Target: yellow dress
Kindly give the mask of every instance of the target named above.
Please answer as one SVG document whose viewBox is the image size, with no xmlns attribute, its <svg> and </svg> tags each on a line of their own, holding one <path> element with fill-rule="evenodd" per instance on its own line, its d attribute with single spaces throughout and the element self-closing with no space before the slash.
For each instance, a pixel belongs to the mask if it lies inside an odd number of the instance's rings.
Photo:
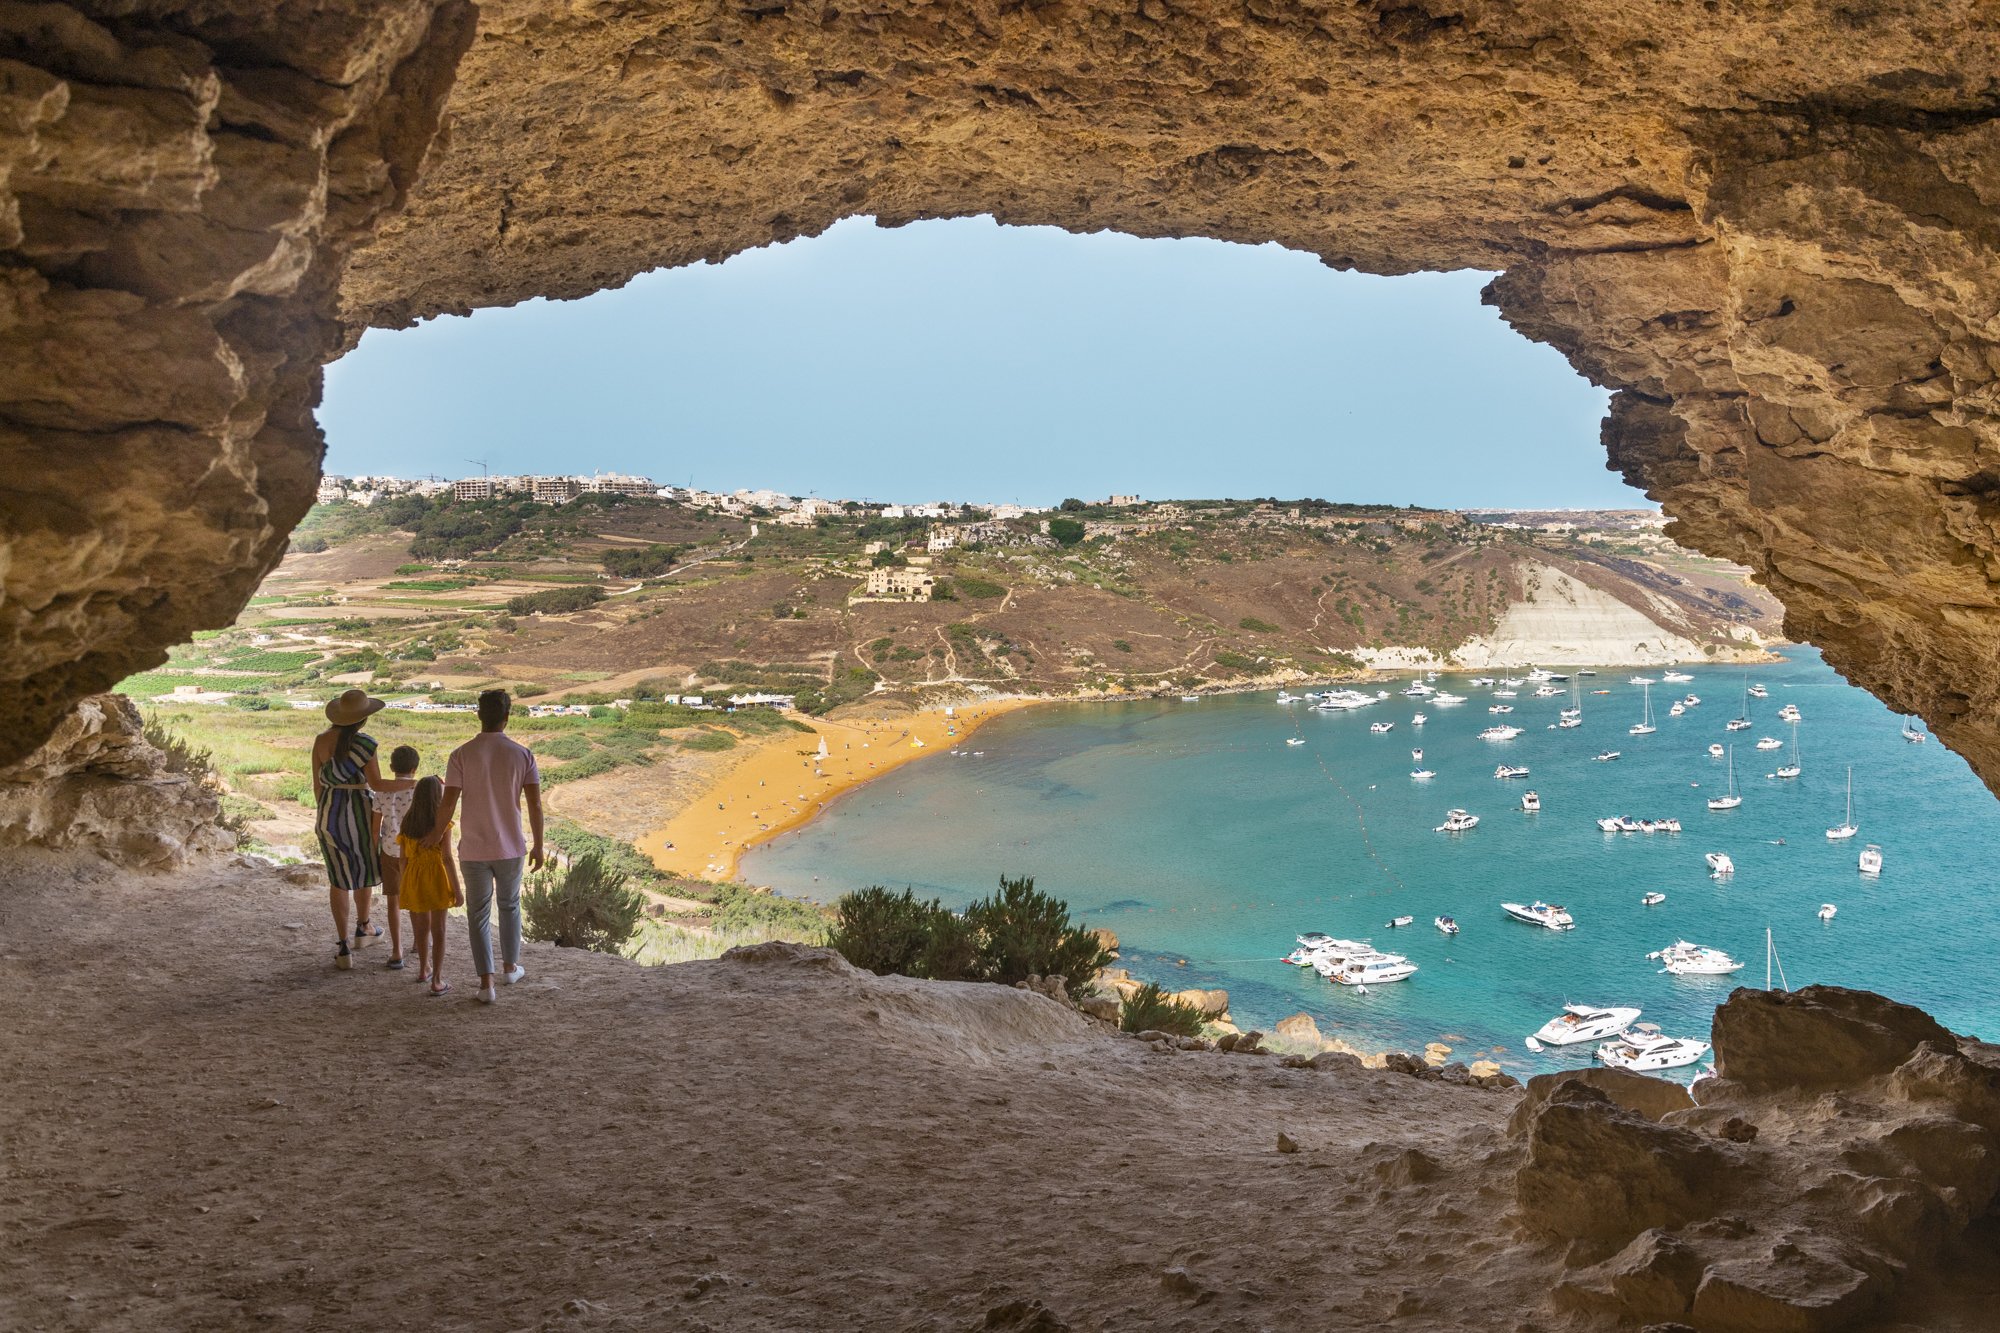
<svg viewBox="0 0 2000 1333">
<path fill-rule="evenodd" d="M 445 850 L 443 844 L 432 846 L 399 835 L 397 841 L 402 859 L 402 874 L 399 905 L 404 911 L 419 912 L 449 909 L 452 905 L 453 892 L 445 860 Z"/>
</svg>

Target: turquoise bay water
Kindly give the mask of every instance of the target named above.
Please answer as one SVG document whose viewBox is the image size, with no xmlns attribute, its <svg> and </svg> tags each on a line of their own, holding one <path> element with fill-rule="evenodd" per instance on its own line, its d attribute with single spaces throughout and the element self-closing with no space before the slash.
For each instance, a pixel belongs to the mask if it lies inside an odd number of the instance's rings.
<svg viewBox="0 0 2000 1333">
<path fill-rule="evenodd" d="M 1584 726 L 1549 730 L 1566 698 L 1495 700 L 1457 673 L 1437 683 L 1469 698 L 1454 708 L 1393 697 L 1351 713 L 1323 713 L 1262 694 L 1179 702 L 1058 705 L 1005 716 L 969 741 L 981 754 L 931 756 L 850 794 L 813 824 L 747 857 L 745 878 L 823 901 L 865 884 L 910 885 L 955 905 L 992 891 L 999 874 L 1030 874 L 1089 922 L 1116 930 L 1132 974 L 1170 987 L 1226 986 L 1238 1024 L 1264 1026 L 1299 1010 L 1363 1047 L 1408 1049 L 1445 1037 L 1465 1059 L 1491 1047 L 1509 1068 L 1525 1073 L 1589 1059 L 1589 1048 L 1531 1057 L 1521 1041 L 1568 1000 L 1639 1005 L 1670 1034 L 1707 1037 L 1713 1008 L 1735 985 L 1763 985 L 1767 925 L 1791 986 L 1820 982 L 1870 988 L 1925 1007 L 1958 1032 L 2000 1030 L 2000 905 L 1993 896 L 2000 807 L 1961 760 L 1934 741 L 1912 746 L 1880 702 L 1843 682 L 1812 650 L 1787 649 L 1788 661 L 1750 669 L 1771 697 L 1750 701 L 1751 731 L 1724 732 L 1742 704 L 1743 669 L 1688 667 L 1693 683 L 1653 685 L 1657 735 L 1628 736 L 1642 706 L 1631 668 L 1582 677 Z M 1307 930 L 1370 940 L 1419 964 L 1416 977 L 1360 995 L 1275 961 Z M 1680 938 L 1725 949 L 1747 965 L 1732 978 L 1671 978 L 1643 956 Z M 1754 751 L 1758 736 L 1792 737 L 1775 715 L 1785 702 L 1800 707 L 1801 779 L 1769 777 L 1788 752 Z M 1579 925 L 1561 934 L 1508 920 L 1497 904 L 1539 898 L 1569 906 Z M 1725 789 L 1725 763 L 1704 753 L 1709 742 L 1734 743 L 1742 808 L 1711 814 L 1704 802 Z M 1596 816 L 1681 819 L 1679 834 L 1601 834 Z M 1854 765 L 1856 839 L 1830 843 L 1823 831 L 1842 820 L 1846 765 Z M 1432 832 L 1454 805 L 1482 816 L 1478 828 L 1461 836 Z M 1866 842 L 1881 844 L 1887 865 L 1878 881 L 1859 876 L 1855 857 Z M 1731 881 L 1710 880 L 1702 855 L 1725 850 L 1739 867 Z M 1503 719 L 1527 730 L 1513 742 L 1482 742 L 1475 733 Z M 1501 761 L 1531 766 L 1527 781 L 1492 776 Z M 1705 702 L 1674 719 L 1667 704 L 1691 691 Z M 1463 933 L 1447 938 L 1430 925 L 1439 913 L 1457 917 Z M 1518 798 L 1530 787 L 1543 798 L 1539 815 L 1521 812 Z M 1411 780 L 1413 744 L 1437 778 Z M 1840 909 L 1830 924 L 1814 915 L 1824 901 Z M 1643 908 L 1641 894 L 1658 889 L 1668 901 Z M 1385 921 L 1407 913 L 1416 925 L 1386 930 Z M 1487 713 L 1494 701 L 1516 706 L 1505 719 Z"/>
</svg>

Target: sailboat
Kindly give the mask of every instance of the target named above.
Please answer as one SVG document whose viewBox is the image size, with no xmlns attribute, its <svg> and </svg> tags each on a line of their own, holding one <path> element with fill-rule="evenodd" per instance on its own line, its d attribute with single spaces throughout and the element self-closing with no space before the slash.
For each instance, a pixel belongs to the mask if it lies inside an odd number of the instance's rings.
<svg viewBox="0 0 2000 1333">
<path fill-rule="evenodd" d="M 1847 770 L 1847 788 L 1846 815 L 1841 825 L 1826 830 L 1826 837 L 1830 840 L 1845 840 L 1858 834 L 1858 828 L 1852 820 L 1852 765 Z"/>
<path fill-rule="evenodd" d="M 1558 727 L 1564 729 L 1572 729 L 1580 726 L 1582 722 L 1582 711 L 1580 691 L 1580 682 L 1572 681 L 1572 698 L 1570 707 L 1560 710 Z"/>
<path fill-rule="evenodd" d="M 1748 701 L 1750 696 L 1746 671 L 1742 706 L 1738 716 L 1726 723 L 1726 730 L 1732 732 L 1748 729 L 1753 725 L 1749 716 Z"/>
<path fill-rule="evenodd" d="M 1780 766 L 1776 771 L 1775 776 L 1781 779 L 1795 779 L 1799 777 L 1802 771 L 1798 750 L 1798 723 L 1795 718 L 1792 723 L 1793 735 L 1793 753 L 1791 762 L 1787 765 Z"/>
<path fill-rule="evenodd" d="M 1911 743 L 1920 744 L 1926 740 L 1926 733 L 1916 727 L 1913 721 L 1906 719 L 1901 733 L 1904 740 Z"/>
<path fill-rule="evenodd" d="M 1658 730 L 1654 724 L 1653 715 L 1650 703 L 1650 681 L 1643 687 L 1644 693 L 1644 702 L 1642 722 L 1629 728 L 1629 734 L 1638 735 L 1646 735 L 1653 734 Z"/>
<path fill-rule="evenodd" d="M 1710 798 L 1706 804 L 1711 811 L 1725 811 L 1740 807 L 1743 799 L 1735 788 L 1733 772 L 1733 745 L 1728 754 L 1729 769 L 1728 794 L 1719 798 Z"/>
</svg>

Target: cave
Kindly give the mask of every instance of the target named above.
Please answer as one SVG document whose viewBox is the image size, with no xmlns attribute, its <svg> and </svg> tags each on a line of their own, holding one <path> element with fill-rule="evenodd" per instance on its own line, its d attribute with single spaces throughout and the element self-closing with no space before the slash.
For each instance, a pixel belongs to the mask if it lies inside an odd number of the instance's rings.
<svg viewBox="0 0 2000 1333">
<path fill-rule="evenodd" d="M 1745 564 L 1786 606 L 1786 631 L 1898 711 L 1919 715 L 1996 790 L 2000 781 L 2000 17 L 1976 1 L 1412 0 L 838 5 L 831 0 L 379 0 L 82 0 L 0 5 L 0 721 L 0 765 L 112 730 L 100 694 L 201 629 L 231 624 L 314 499 L 324 445 L 314 418 L 323 368 L 369 329 L 538 297 L 575 298 L 645 273 L 818 232 L 851 215 L 896 222 L 986 214 L 1006 223 L 1281 244 L 1378 275 L 1464 267 L 1497 271 L 1484 299 L 1614 395 L 1601 435 L 1610 464 L 1664 507 L 1682 544 Z M 1816 1006 L 1834 1011 L 1860 1077 L 1994 1129 L 1993 1075 L 1915 1019 L 1814 999 L 1738 1030 L 1779 1030 Z M 1665 1128 L 1585 1091 L 1557 1094 L 1535 1121 L 1537 1142 L 1617 1141 L 1710 1186 L 1754 1153 L 1725 1106 Z M 1766 1235 L 1773 1266 L 1828 1306 L 1784 1327 L 1831 1327 L 1860 1315 L 1885 1282 L 1820 1248 Z M 1656 1239 L 1654 1252 L 1579 1250 L 1600 1288 L 1685 1279 L 1686 1256 Z M 1712 1267 L 1708 1328 L 1768 1328 L 1755 1274 Z M 1630 1220 L 1648 1235 L 1700 1213 L 1683 1180 L 1662 1178 Z M 1912 1194 L 1831 1191 L 1810 1205 L 1892 1229 Z M 1920 1240 L 1982 1215 L 1995 1187 L 1983 1181 L 1909 1224 Z M 1574 1184 L 1524 1181 L 1522 1201 L 1575 1240 Z M 1067 1328 L 1019 1302 L 993 1305 L 984 1328 Z M 1404 1156 L 1382 1166 L 1399 1188 L 1436 1167 Z M 1170 1267 L 1165 1286 L 1199 1304 L 1199 1277 Z"/>
</svg>

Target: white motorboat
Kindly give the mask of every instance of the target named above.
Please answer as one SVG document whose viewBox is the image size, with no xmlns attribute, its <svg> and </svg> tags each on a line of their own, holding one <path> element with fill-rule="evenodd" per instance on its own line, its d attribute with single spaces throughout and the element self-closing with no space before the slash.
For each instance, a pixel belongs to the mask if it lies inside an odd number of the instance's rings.
<svg viewBox="0 0 2000 1333">
<path fill-rule="evenodd" d="M 1445 822 L 1433 830 L 1437 832 L 1464 832 L 1476 827 L 1479 822 L 1479 817 L 1469 813 L 1463 809 L 1455 808 L 1448 811 Z"/>
<path fill-rule="evenodd" d="M 1826 836 L 1829 840 L 1838 841 L 1849 839 L 1858 834 L 1858 826 L 1854 823 L 1852 815 L 1852 768 L 1850 764 L 1847 774 L 1846 813 L 1842 824 L 1826 829 Z"/>
<path fill-rule="evenodd" d="M 1607 750 L 1599 753 L 1595 758 L 1597 762 L 1607 762 L 1616 760 L 1621 758 L 1622 752 L 1614 750 Z"/>
<path fill-rule="evenodd" d="M 1500 724 L 1485 729 L 1478 733 L 1478 737 L 1483 740 L 1494 741 L 1502 741 L 1511 740 L 1524 733 L 1522 728 L 1508 724 Z"/>
<path fill-rule="evenodd" d="M 1705 861 L 1711 872 L 1711 876 L 1717 879 L 1734 874 L 1735 869 L 1733 861 L 1725 852 L 1710 852 L 1705 854 Z"/>
<path fill-rule="evenodd" d="M 1623 1032 L 1640 1018 L 1642 1010 L 1636 1007 L 1601 1007 L 1566 1003 L 1561 1014 L 1550 1020 L 1537 1030 L 1529 1040 L 1531 1049 L 1538 1049 L 1534 1043 L 1550 1046 L 1563 1046 L 1603 1040 Z"/>
<path fill-rule="evenodd" d="M 1658 905 L 1666 901 L 1666 893 L 1658 891 L 1652 891 L 1643 895 L 1641 901 L 1643 906 L 1649 906 Z"/>
<path fill-rule="evenodd" d="M 1435 771 L 1426 769 L 1418 769 L 1411 772 L 1412 779 L 1421 781 L 1430 779 L 1436 776 Z"/>
<path fill-rule="evenodd" d="M 1883 867 L 1883 855 L 1879 845 L 1868 844 L 1859 855 L 1857 863 L 1860 874 L 1871 876 L 1879 876 Z"/>
<path fill-rule="evenodd" d="M 1488 687 L 1493 686 L 1496 682 L 1494 678 L 1490 677 L 1474 677 L 1470 679 L 1470 684 L 1475 687 Z"/>
<path fill-rule="evenodd" d="M 1192 694 L 1180 695 L 1180 701 L 1186 703 L 1195 703 L 1200 701 L 1200 696 Z"/>
<path fill-rule="evenodd" d="M 1836 905 L 1829 903 L 1825 903 L 1820 906 L 1816 915 L 1822 921 L 1831 921 L 1836 915 L 1838 910 Z"/>
<path fill-rule="evenodd" d="M 1658 729 L 1654 723 L 1650 700 L 1650 682 L 1644 688 L 1644 700 L 1642 721 L 1628 729 L 1631 735 L 1646 735 L 1655 733 Z"/>
<path fill-rule="evenodd" d="M 1744 965 L 1720 950 L 1682 940 L 1664 949 L 1647 955 L 1648 959 L 1660 961 L 1665 971 L 1677 975 L 1727 975 L 1740 970 Z"/>
<path fill-rule="evenodd" d="M 1401 915 L 1393 918 L 1387 922 L 1385 928 L 1397 928 L 1406 927 L 1413 924 L 1415 918 L 1410 915 Z"/>
<path fill-rule="evenodd" d="M 1723 745 L 1719 743 L 1711 743 L 1707 748 L 1707 752 L 1710 757 L 1724 757 L 1725 753 L 1725 749 Z"/>
<path fill-rule="evenodd" d="M 1751 697 L 1763 699 L 1768 697 L 1768 690 L 1762 683 L 1753 683 L 1747 687 L 1747 694 Z"/>
<path fill-rule="evenodd" d="M 1498 689 L 1493 692 L 1493 697 L 1498 698 L 1512 699 L 1518 697 L 1518 691 L 1511 689 Z"/>
<path fill-rule="evenodd" d="M 1560 905 L 1550 905 L 1538 900 L 1531 904 L 1501 903 L 1503 911 L 1516 920 L 1529 924 L 1556 930 L 1574 929 L 1574 921 L 1570 913 Z"/>
<path fill-rule="evenodd" d="M 1454 918 L 1447 915 L 1442 915 L 1434 918 L 1434 927 L 1446 935 L 1457 935 L 1460 929 Z"/>
<path fill-rule="evenodd" d="M 1664 671 L 1661 678 L 1664 682 L 1675 683 L 1684 683 L 1691 682 L 1694 677 L 1690 674 L 1673 670 Z"/>
<path fill-rule="evenodd" d="M 1524 812 L 1535 813 L 1541 810 L 1541 801 L 1537 792 L 1531 790 L 1524 793 L 1521 799 L 1521 807 Z"/>
<path fill-rule="evenodd" d="M 1514 688 L 1526 683 L 1522 678 L 1516 678 L 1506 677 L 1500 679 L 1499 684 L 1504 687 Z"/>
<path fill-rule="evenodd" d="M 1628 679 L 1630 684 L 1645 686 L 1649 686 L 1655 682 L 1653 678 L 1637 675 Z"/>
<path fill-rule="evenodd" d="M 1756 743 L 1755 748 L 1762 751 L 1782 749 L 1783 743 L 1779 738 L 1765 737 L 1759 739 Z"/>
<path fill-rule="evenodd" d="M 1725 724 L 1725 730 L 1729 732 L 1735 732 L 1749 729 L 1753 725 L 1749 718 L 1737 718 L 1729 721 Z"/>
<path fill-rule="evenodd" d="M 1802 774 L 1802 767 L 1799 756 L 1797 732 L 1797 721 L 1793 720 L 1793 742 L 1792 757 L 1790 763 L 1782 765 L 1776 770 L 1774 776 L 1781 779 L 1796 779 Z"/>
<path fill-rule="evenodd" d="M 1607 1065 L 1636 1072 L 1652 1072 L 1681 1067 L 1696 1063 L 1711 1050 L 1709 1044 L 1691 1039 L 1680 1039 L 1663 1036 L 1656 1025 L 1647 1023 L 1636 1025 L 1615 1039 L 1601 1044 L 1596 1051 L 1596 1058 Z"/>
<path fill-rule="evenodd" d="M 1922 744 L 1926 739 L 1926 733 L 1915 726 L 1913 722 L 1907 720 L 1902 727 L 1901 734 L 1906 743 Z"/>
<path fill-rule="evenodd" d="M 1415 681 L 1402 692 L 1406 697 L 1421 698 L 1435 693 L 1433 687 L 1420 681 Z"/>
<path fill-rule="evenodd" d="M 1627 829 L 1623 826 L 1629 822 L 1625 817 L 1620 816 L 1616 817 L 1600 817 L 1595 820 L 1596 826 L 1602 831 L 1608 833 L 1615 833 L 1627 831 L 1636 831 L 1636 829 Z"/>
<path fill-rule="evenodd" d="M 1573 729 L 1582 726 L 1582 719 L 1580 715 L 1566 711 L 1560 716 L 1557 726 L 1562 729 Z"/>
<path fill-rule="evenodd" d="M 1686 708 L 1691 708 L 1699 706 L 1702 702 L 1699 696 L 1689 692 L 1680 702 Z"/>
<path fill-rule="evenodd" d="M 1289 747 L 1299 747 L 1305 744 L 1304 738 L 1295 737 L 1285 739 L 1285 744 Z"/>
<path fill-rule="evenodd" d="M 1679 702 L 1675 702 L 1670 707 L 1668 711 L 1670 716 L 1678 717 L 1683 715 L 1686 711 L 1685 705 Z"/>
<path fill-rule="evenodd" d="M 1657 833 L 1678 833 L 1682 831 L 1682 825 L 1678 819 L 1668 818 L 1659 820 L 1641 821 L 1641 831 L 1648 834 Z"/>
<path fill-rule="evenodd" d="M 1501 704 L 1497 705 L 1491 705 L 1488 710 L 1490 714 L 1507 714 L 1513 712 L 1514 708 L 1510 705 Z"/>
<path fill-rule="evenodd" d="M 1552 685 L 1544 685 L 1538 687 L 1533 693 L 1534 698 L 1550 698 L 1560 696 L 1563 692 L 1558 688 Z"/>
<path fill-rule="evenodd" d="M 1277 694 L 1275 702 L 1279 704 L 1290 704 L 1298 701 L 1298 697 L 1290 694 L 1287 690 L 1281 689 Z"/>
<path fill-rule="evenodd" d="M 1742 805 L 1743 799 L 1735 788 L 1733 772 L 1733 749 L 1729 752 L 1728 785 L 1727 793 L 1724 797 L 1711 798 L 1706 802 L 1710 811 L 1723 811 L 1735 809 Z M 1717 748 L 1712 746 L 1711 751 Z"/>
<path fill-rule="evenodd" d="M 1503 779 L 1524 778 L 1529 776 L 1530 771 L 1527 766 L 1509 765 L 1503 764 L 1496 767 L 1493 775 L 1497 778 Z"/>
<path fill-rule="evenodd" d="M 1414 727 L 1422 727 L 1428 720 L 1425 714 L 1419 712 L 1414 714 L 1411 719 L 1411 725 Z"/>
<path fill-rule="evenodd" d="M 1458 695 L 1443 691 L 1439 691 L 1432 696 L 1431 703 L 1442 706 L 1450 706 L 1460 704 L 1466 701 L 1465 696 Z"/>
<path fill-rule="evenodd" d="M 1580 669 L 1576 674 L 1582 677 L 1595 677 L 1598 673 L 1593 669 Z"/>
<path fill-rule="evenodd" d="M 1525 680 L 1533 682 L 1546 681 L 1554 678 L 1554 674 L 1546 669 L 1538 668 L 1531 668 L 1525 675 Z"/>
<path fill-rule="evenodd" d="M 1308 932 L 1297 936 L 1297 947 L 1281 961 L 1300 967 L 1313 967 L 1318 960 L 1336 959 L 1372 951 L 1372 947 L 1364 942 L 1341 939 L 1319 932 Z"/>
<path fill-rule="evenodd" d="M 1370 725 L 1370 730 L 1371 734 L 1385 734 L 1392 730 L 1395 724 L 1392 722 L 1375 722 Z"/>
<path fill-rule="evenodd" d="M 1410 753 L 1413 761 L 1417 762 L 1421 762 L 1424 756 L 1424 752 L 1422 748 L 1413 748 Z"/>
<path fill-rule="evenodd" d="M 1787 703 L 1779 709 L 1778 717 L 1783 721 L 1795 723 L 1803 719 L 1799 709 L 1795 704 Z"/>
<path fill-rule="evenodd" d="M 1418 967 L 1403 956 L 1383 953 L 1370 953 L 1348 958 L 1331 972 L 1329 979 L 1339 984 L 1365 990 L 1365 986 L 1407 979 L 1418 971 Z"/>
</svg>

